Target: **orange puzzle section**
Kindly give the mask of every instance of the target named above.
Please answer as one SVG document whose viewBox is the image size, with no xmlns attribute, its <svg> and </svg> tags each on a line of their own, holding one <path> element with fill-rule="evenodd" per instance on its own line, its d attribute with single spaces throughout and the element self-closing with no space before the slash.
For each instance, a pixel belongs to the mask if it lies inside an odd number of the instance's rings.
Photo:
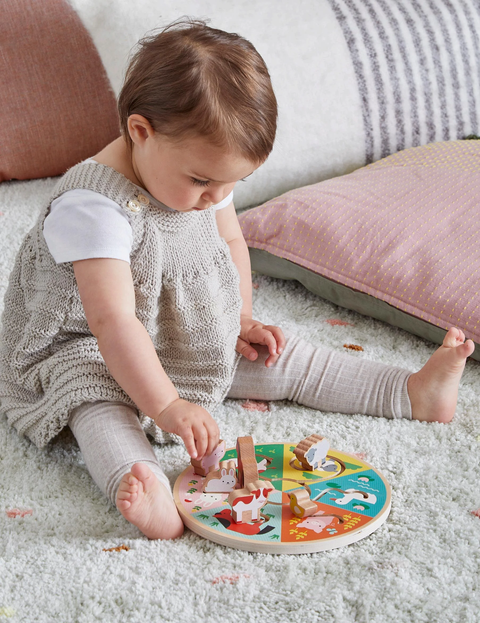
<svg viewBox="0 0 480 623">
<path fill-rule="evenodd" d="M 371 521 L 370 517 L 363 516 L 357 513 L 339 508 L 338 510 L 330 506 L 315 502 L 317 509 L 314 516 L 305 516 L 302 518 L 293 516 L 289 507 L 282 507 L 282 542 L 316 541 L 320 539 L 327 539 L 339 535 L 344 534 L 353 529 L 357 529 Z"/>
</svg>

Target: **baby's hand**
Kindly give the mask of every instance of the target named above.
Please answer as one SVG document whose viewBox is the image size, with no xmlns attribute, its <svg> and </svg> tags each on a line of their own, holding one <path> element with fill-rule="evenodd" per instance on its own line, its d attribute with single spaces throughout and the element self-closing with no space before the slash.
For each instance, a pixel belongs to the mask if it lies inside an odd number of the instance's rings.
<svg viewBox="0 0 480 623">
<path fill-rule="evenodd" d="M 200 406 L 182 399 L 178 398 L 167 406 L 155 419 L 156 424 L 163 430 L 179 435 L 182 439 L 191 458 L 199 460 L 213 452 L 219 443 L 219 430 L 217 424 L 208 411 Z"/>
<path fill-rule="evenodd" d="M 241 328 L 240 335 L 237 341 L 236 350 L 251 361 L 257 360 L 258 353 L 250 344 L 259 344 L 267 346 L 269 351 L 269 355 L 265 362 L 266 367 L 274 365 L 285 346 L 285 338 L 282 330 L 278 327 L 270 325 L 267 326 L 247 316 L 241 316 Z"/>
</svg>

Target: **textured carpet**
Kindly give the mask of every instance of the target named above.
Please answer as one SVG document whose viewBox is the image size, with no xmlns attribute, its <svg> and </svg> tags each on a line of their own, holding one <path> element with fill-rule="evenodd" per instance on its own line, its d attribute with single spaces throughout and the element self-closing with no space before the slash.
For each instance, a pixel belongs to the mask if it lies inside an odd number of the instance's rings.
<svg viewBox="0 0 480 623">
<path fill-rule="evenodd" d="M 7 427 L 5 417 L 0 415 L 0 621 L 61 623 L 173 621 L 182 622 L 306 621 L 335 623 L 480 622 L 479 568 L 480 554 L 480 499 L 479 483 L 480 425 L 480 364 L 469 361 L 462 382 L 457 413 L 450 426 L 318 412 L 286 402 L 271 403 L 269 412 L 244 409 L 241 401 L 227 401 L 216 414 L 224 439 L 233 446 L 238 435 L 253 435 L 255 442 L 297 441 L 314 432 L 327 436 L 333 448 L 350 453 L 360 453 L 386 476 L 392 487 L 392 511 L 386 523 L 370 536 L 350 546 L 316 554 L 295 556 L 256 554 L 224 548 L 188 532 L 176 542 L 150 542 L 120 516 L 91 482 L 74 439 L 66 433 L 42 452 Z M 296 332 L 316 343 L 342 351 L 345 343 L 361 345 L 365 351 L 351 354 L 415 370 L 421 367 L 436 347 L 404 332 L 326 303 L 299 285 L 254 275 L 254 309 L 257 317 Z M 0 185 L 0 295 L 2 299 L 16 250 L 55 181 L 41 180 Z M 184 448 L 177 444 L 154 448 L 172 483 L 189 462 Z M 103 550 L 123 545 L 130 549 L 109 552 Z"/>
</svg>

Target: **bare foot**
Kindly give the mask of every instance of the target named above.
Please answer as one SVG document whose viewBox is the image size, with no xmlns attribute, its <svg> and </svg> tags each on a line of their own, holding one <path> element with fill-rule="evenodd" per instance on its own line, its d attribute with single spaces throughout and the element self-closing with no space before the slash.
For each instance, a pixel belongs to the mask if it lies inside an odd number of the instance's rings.
<svg viewBox="0 0 480 623">
<path fill-rule="evenodd" d="M 122 478 L 117 494 L 117 508 L 128 521 L 137 527 L 150 539 L 173 539 L 178 537 L 183 533 L 184 527 L 170 493 L 158 480 L 147 465 L 138 463 L 132 466 L 131 471 Z"/>
<path fill-rule="evenodd" d="M 444 423 L 450 422 L 454 416 L 457 402 L 459 384 L 466 362 L 466 358 L 472 354 L 475 347 L 472 340 L 465 341 L 465 334 L 457 328 L 451 328 L 446 335 L 442 345 L 432 356 L 421 370 L 409 377 L 407 386 L 412 408 L 413 419 L 431 422 L 436 421 Z"/>
</svg>

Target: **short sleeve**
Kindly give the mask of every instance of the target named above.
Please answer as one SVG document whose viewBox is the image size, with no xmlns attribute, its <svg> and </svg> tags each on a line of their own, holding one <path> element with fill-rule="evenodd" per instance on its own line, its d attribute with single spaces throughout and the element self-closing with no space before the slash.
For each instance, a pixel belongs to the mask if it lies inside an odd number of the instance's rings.
<svg viewBox="0 0 480 623">
<path fill-rule="evenodd" d="M 227 207 L 233 200 L 233 191 L 219 203 L 214 205 L 215 210 L 218 210 Z"/>
<path fill-rule="evenodd" d="M 106 258 L 119 259 L 130 263 L 130 257 L 133 241 L 133 233 L 128 217 L 118 204 L 104 196 L 93 191 L 82 189 L 76 189 L 66 192 L 52 202 L 50 211 L 45 220 L 43 233 L 48 247 L 57 264 L 95 258 Z"/>
</svg>

